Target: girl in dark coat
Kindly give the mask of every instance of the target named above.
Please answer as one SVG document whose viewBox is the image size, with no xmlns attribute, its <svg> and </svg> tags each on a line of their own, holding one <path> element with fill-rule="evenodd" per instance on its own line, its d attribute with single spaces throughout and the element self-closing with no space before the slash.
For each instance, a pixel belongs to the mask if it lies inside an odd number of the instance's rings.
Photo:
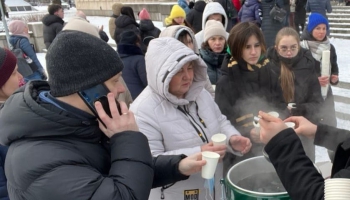
<svg viewBox="0 0 350 200">
<path fill-rule="evenodd" d="M 205 8 L 206 4 L 205 1 L 200 0 L 202 1 L 197 1 L 194 6 L 194 10 L 193 8 L 186 16 L 186 20 L 193 28 L 193 30 L 195 34 L 202 30 L 202 22 L 203 12 Z"/>
<path fill-rule="evenodd" d="M 273 65 L 272 66 L 273 72 L 279 76 L 279 81 L 278 85 L 281 87 L 283 96 L 283 101 L 282 101 L 289 110 L 291 115 L 296 116 L 303 116 L 316 123 L 319 121 L 320 117 L 319 113 L 320 107 L 323 101 L 321 94 L 321 90 L 315 70 L 314 59 L 309 51 L 300 47 L 300 43 L 299 36 L 293 28 L 289 27 L 285 27 L 279 31 L 276 37 L 275 47 L 272 47 L 268 50 L 267 55 Z M 309 140 L 306 138 L 301 138 L 305 150 L 312 161 L 315 161 L 315 151 L 313 141 Z M 288 103 L 295 103 L 295 108 L 288 107 Z"/>
<path fill-rule="evenodd" d="M 330 42 L 326 34 L 329 27 L 328 20 L 320 14 L 316 13 L 312 13 L 309 17 L 308 24 L 301 37 L 301 46 L 305 48 L 310 50 L 314 59 L 315 59 L 316 71 L 319 80 L 319 84 L 322 86 L 329 84 L 333 85 L 337 85 L 339 81 L 338 77 L 339 71 L 337 61 L 337 56 L 336 51 L 334 47 Z M 336 127 L 337 125 L 335 110 L 334 99 L 331 87 L 329 85 L 327 95 L 324 96 L 324 103 L 322 104 L 321 115 L 322 115 L 321 122 L 328 125 Z M 322 51 L 329 50 L 330 52 L 330 76 L 321 76 L 321 67 Z"/>
<path fill-rule="evenodd" d="M 139 24 L 136 21 L 133 10 L 131 7 L 127 7 L 125 6 L 121 8 L 121 16 L 120 16 L 115 20 L 116 30 L 115 28 L 114 38 L 117 44 L 120 40 L 120 37 L 121 33 L 127 30 L 131 30 L 136 32 L 140 34 L 139 28 Z"/>
<path fill-rule="evenodd" d="M 226 154 L 224 161 L 224 175 L 226 175 L 227 170 L 235 163 L 251 157 L 262 155 L 262 151 L 263 147 L 260 143 L 259 135 L 253 125 L 253 117 L 257 115 L 259 110 L 274 111 L 281 113 L 287 107 L 278 104 L 278 98 L 282 96 L 278 90 L 272 87 L 277 85 L 278 78 L 271 70 L 269 60 L 263 56 L 266 50 L 264 39 L 261 31 L 254 23 L 248 22 L 238 24 L 232 28 L 228 40 L 228 45 L 231 50 L 231 56 L 227 64 L 222 64 L 222 76 L 219 80 L 216 86 L 215 96 L 215 100 L 221 111 L 242 135 L 250 138 L 252 142 L 252 148 L 250 152 L 242 157 L 235 158 L 232 154 Z"/>
</svg>

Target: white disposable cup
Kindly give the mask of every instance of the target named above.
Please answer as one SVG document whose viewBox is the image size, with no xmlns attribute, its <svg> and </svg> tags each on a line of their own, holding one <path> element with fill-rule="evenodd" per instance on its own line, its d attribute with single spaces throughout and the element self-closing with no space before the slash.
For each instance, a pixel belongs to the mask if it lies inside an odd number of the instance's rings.
<svg viewBox="0 0 350 200">
<path fill-rule="evenodd" d="M 205 160 L 206 160 L 206 164 L 202 167 L 202 173 L 201 171 L 202 177 L 202 178 L 207 179 L 212 179 L 214 176 L 216 169 L 216 167 L 218 163 L 220 156 L 219 154 L 214 152 L 213 152 L 206 151 L 202 152 L 202 159 Z"/>
<path fill-rule="evenodd" d="M 268 112 L 268 114 L 274 117 L 278 118 L 279 117 L 279 113 L 278 113 L 274 111 L 270 111 L 272 112 Z"/>
<path fill-rule="evenodd" d="M 226 145 L 226 141 L 227 137 L 225 134 L 219 133 L 218 134 L 214 134 L 211 138 L 212 141 L 214 146 L 219 145 Z"/>
<path fill-rule="evenodd" d="M 253 122 L 253 126 L 254 124 L 256 134 L 260 135 L 260 124 L 259 123 Z"/>
<path fill-rule="evenodd" d="M 213 90 L 215 91 L 216 87 L 216 85 L 212 85 Z"/>
<path fill-rule="evenodd" d="M 285 122 L 285 125 L 289 128 L 295 129 L 295 123 L 293 122 Z"/>
<path fill-rule="evenodd" d="M 296 103 L 288 103 L 288 108 L 293 109 L 291 108 L 296 108 Z"/>
</svg>

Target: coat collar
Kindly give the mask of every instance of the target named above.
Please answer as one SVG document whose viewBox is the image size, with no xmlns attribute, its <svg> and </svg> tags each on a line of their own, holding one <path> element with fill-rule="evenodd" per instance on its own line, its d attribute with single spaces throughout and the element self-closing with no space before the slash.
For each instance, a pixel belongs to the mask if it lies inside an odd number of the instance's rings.
<svg viewBox="0 0 350 200">
<path fill-rule="evenodd" d="M 127 44 L 118 44 L 117 49 L 119 54 L 122 55 L 120 54 L 133 55 L 143 55 L 143 53 L 140 47 L 136 46 L 137 45 Z"/>
</svg>

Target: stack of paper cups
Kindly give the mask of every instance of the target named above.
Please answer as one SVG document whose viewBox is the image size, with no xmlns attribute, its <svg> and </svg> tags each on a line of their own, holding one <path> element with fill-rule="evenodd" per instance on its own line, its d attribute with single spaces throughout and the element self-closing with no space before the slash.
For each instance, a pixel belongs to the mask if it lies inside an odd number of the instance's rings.
<svg viewBox="0 0 350 200">
<path fill-rule="evenodd" d="M 202 177 L 205 179 L 212 179 L 214 176 L 216 169 L 216 167 L 218 163 L 220 156 L 219 154 L 214 152 L 205 151 L 203 152 L 202 153 L 202 159 L 205 160 L 206 160 L 206 164 L 202 167 Z"/>
<path fill-rule="evenodd" d="M 328 50 L 324 50 L 322 53 L 321 71 L 321 76 L 330 76 L 330 51 Z M 321 89 L 322 96 L 325 98 L 327 96 L 329 84 L 325 85 L 327 86 L 322 86 Z"/>
<path fill-rule="evenodd" d="M 335 178 L 331 179 L 326 179 L 325 182 L 324 192 L 325 196 L 325 200 L 348 200 L 350 197 L 350 179 L 342 178 Z"/>
</svg>

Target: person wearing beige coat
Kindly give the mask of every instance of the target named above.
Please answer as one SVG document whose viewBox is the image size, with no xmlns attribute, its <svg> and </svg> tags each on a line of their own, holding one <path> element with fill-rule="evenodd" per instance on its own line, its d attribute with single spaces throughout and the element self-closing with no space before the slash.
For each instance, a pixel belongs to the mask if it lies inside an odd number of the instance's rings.
<svg viewBox="0 0 350 200">
<path fill-rule="evenodd" d="M 115 21 L 120 15 L 121 9 L 123 6 L 123 4 L 121 3 L 116 3 L 112 5 L 112 9 L 113 13 L 110 18 L 109 21 L 109 30 L 110 36 L 114 39 L 112 40 L 116 39 L 114 37 L 114 33 L 116 28 Z"/>
</svg>

